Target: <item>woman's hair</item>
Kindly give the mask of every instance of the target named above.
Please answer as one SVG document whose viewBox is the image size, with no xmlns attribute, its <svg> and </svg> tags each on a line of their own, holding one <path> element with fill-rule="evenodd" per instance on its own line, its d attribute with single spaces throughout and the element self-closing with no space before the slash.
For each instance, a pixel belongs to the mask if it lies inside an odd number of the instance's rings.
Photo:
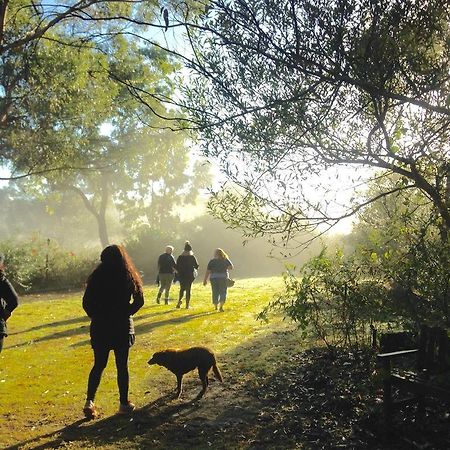
<svg viewBox="0 0 450 450">
<path fill-rule="evenodd" d="M 192 251 L 192 247 L 189 241 L 186 241 L 184 248 L 185 251 Z"/>
<path fill-rule="evenodd" d="M 228 259 L 228 256 L 223 249 L 219 248 L 218 247 L 215 251 L 215 254 L 218 255 L 219 258 L 224 259 Z"/>
<path fill-rule="evenodd" d="M 102 268 L 116 273 L 125 275 L 126 279 L 132 286 L 134 294 L 142 293 L 143 289 L 143 285 L 141 277 L 130 257 L 123 246 L 114 244 L 105 248 L 100 255 L 101 262 L 98 268 Z"/>
</svg>

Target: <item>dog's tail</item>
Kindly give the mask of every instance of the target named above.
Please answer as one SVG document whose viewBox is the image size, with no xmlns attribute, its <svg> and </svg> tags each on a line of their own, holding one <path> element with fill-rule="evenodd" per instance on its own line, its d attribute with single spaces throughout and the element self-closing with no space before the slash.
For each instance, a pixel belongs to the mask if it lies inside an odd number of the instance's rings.
<svg viewBox="0 0 450 450">
<path fill-rule="evenodd" d="M 215 376 L 220 382 L 223 382 L 223 378 L 221 373 L 216 363 L 217 362 L 215 362 L 212 368 Z"/>
</svg>

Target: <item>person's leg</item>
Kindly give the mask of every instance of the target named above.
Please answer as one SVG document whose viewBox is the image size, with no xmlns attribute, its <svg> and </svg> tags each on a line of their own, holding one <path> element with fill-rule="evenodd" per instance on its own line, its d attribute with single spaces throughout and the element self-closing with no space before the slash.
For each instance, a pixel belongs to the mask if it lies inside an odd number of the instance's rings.
<svg viewBox="0 0 450 450">
<path fill-rule="evenodd" d="M 219 290 L 219 295 L 220 311 L 223 311 L 223 306 L 226 300 L 227 294 L 227 287 L 228 287 L 227 283 L 227 279 L 220 279 Z"/>
<path fill-rule="evenodd" d="M 216 310 L 218 307 L 219 297 L 218 280 L 219 279 L 211 279 L 210 282 L 211 282 L 212 296 L 212 301 Z"/>
<path fill-rule="evenodd" d="M 89 375 L 88 381 L 87 396 L 87 401 L 94 401 L 95 395 L 99 385 L 102 373 L 107 364 L 109 353 L 109 349 L 101 348 L 94 348 L 94 364 Z"/>
<path fill-rule="evenodd" d="M 182 300 L 185 293 L 186 289 L 185 281 L 181 279 L 179 281 L 180 285 L 179 298 L 177 306 L 177 308 L 181 308 L 180 307 L 182 303 Z"/>
<path fill-rule="evenodd" d="M 158 274 L 159 285 L 159 289 L 158 290 L 156 302 L 159 304 L 160 304 L 160 301 L 162 293 L 164 288 L 163 285 L 160 274 L 159 276 Z"/>
<path fill-rule="evenodd" d="M 171 274 L 161 274 L 160 277 L 161 287 L 165 294 L 164 296 L 165 298 L 165 304 L 168 304 L 169 300 L 169 295 L 171 286 L 173 279 L 173 275 Z"/>
<path fill-rule="evenodd" d="M 191 293 L 192 281 L 188 281 L 186 284 L 185 288 L 186 290 L 186 308 L 188 309 L 190 305 Z"/>
<path fill-rule="evenodd" d="M 120 400 L 120 405 L 126 405 L 130 402 L 128 401 L 129 379 L 128 362 L 129 350 L 129 346 L 124 346 L 119 348 L 114 349 L 115 359 L 117 371 L 117 381 L 119 390 Z"/>
<path fill-rule="evenodd" d="M 0 353 L 1 353 L 3 348 L 4 336 L 2 335 L 0 335 Z"/>
</svg>

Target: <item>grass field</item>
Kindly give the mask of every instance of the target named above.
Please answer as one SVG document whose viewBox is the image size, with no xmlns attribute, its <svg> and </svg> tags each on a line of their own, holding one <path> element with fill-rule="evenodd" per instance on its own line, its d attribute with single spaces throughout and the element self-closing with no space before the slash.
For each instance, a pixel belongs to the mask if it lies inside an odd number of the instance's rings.
<svg viewBox="0 0 450 450">
<path fill-rule="evenodd" d="M 0 448 L 167 448 L 241 448 L 248 437 L 205 433 L 202 421 L 214 422 L 219 430 L 236 417 L 245 422 L 247 411 L 256 412 L 258 405 L 250 404 L 238 388 L 240 383 L 256 385 L 276 369 L 280 355 L 287 346 L 286 335 L 279 332 L 293 326 L 276 318 L 267 325 L 256 321 L 255 316 L 282 286 L 281 280 L 277 278 L 239 280 L 230 292 L 225 313 L 214 312 L 210 300 L 210 290 L 196 283 L 193 289 L 192 309 L 174 309 L 175 302 L 168 306 L 155 304 L 155 287 L 145 288 L 146 304 L 135 317 L 137 339 L 130 356 L 130 399 L 136 403 L 138 410 L 132 417 L 115 417 L 118 406 L 118 396 L 113 358 L 109 361 L 98 392 L 96 402 L 103 414 L 99 420 L 88 422 L 81 421 L 87 378 L 93 360 L 89 340 L 89 321 L 81 307 L 81 293 L 32 297 L 24 300 L 9 322 L 9 335 L 5 340 L 5 348 L 0 358 Z M 225 380 L 223 384 L 212 382 L 207 396 L 199 402 L 192 402 L 201 387 L 194 373 L 185 377 L 185 391 L 181 400 L 174 400 L 171 396 L 175 388 L 175 376 L 159 366 L 150 367 L 145 363 L 153 352 L 168 347 L 184 347 L 192 345 L 207 345 L 215 351 Z M 181 428 L 189 434 L 179 439 L 172 434 Z M 297 345 L 297 338 L 294 332 L 291 344 Z M 172 292 L 172 298 L 179 292 L 177 285 Z M 222 417 L 225 410 L 229 414 Z"/>
</svg>

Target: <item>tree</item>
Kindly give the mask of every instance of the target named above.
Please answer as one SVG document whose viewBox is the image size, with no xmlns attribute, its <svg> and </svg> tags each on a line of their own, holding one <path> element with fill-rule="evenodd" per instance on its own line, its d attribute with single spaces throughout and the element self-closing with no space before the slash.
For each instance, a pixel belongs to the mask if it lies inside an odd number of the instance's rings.
<svg viewBox="0 0 450 450">
<path fill-rule="evenodd" d="M 213 211 L 233 226 L 243 226 L 255 233 L 282 233 L 291 237 L 297 233 L 331 227 L 344 218 L 351 216 L 376 199 L 401 191 L 418 190 L 430 200 L 438 215 L 442 240 L 447 241 L 450 225 L 449 73 L 450 45 L 448 1 L 434 0 L 429 2 L 390 0 L 329 0 L 271 1 L 212 1 L 201 21 L 190 24 L 193 59 L 189 64 L 194 73 L 187 91 L 186 106 L 196 127 L 201 128 L 203 154 L 217 158 L 228 177 L 244 191 L 244 195 L 229 190 L 216 194 L 211 204 Z M 346 168 L 352 191 L 371 180 L 379 180 L 392 174 L 398 175 L 396 184 L 370 198 L 337 209 L 344 182 L 338 180 L 326 182 L 326 177 L 340 177 L 338 168 Z"/>
<path fill-rule="evenodd" d="M 128 230 L 135 230 L 143 225 L 154 230 L 162 230 L 167 227 L 167 223 L 176 219 L 175 207 L 179 205 L 195 203 L 200 190 L 209 183 L 208 168 L 203 166 L 200 161 L 194 162 L 190 159 L 190 150 L 186 142 L 186 136 L 172 133 L 166 130 L 157 132 L 148 128 L 141 128 L 123 134 L 116 130 L 114 137 L 104 148 L 105 168 L 88 171 L 73 172 L 48 175 L 39 181 L 35 179 L 31 181 L 42 196 L 42 192 L 72 192 L 81 198 L 85 207 L 97 222 L 100 242 L 102 248 L 109 244 L 107 217 L 108 208 L 114 204 L 121 216 L 121 220 Z M 189 164 L 194 165 L 189 171 Z"/>
<path fill-rule="evenodd" d="M 123 97 L 119 109 L 126 104 L 124 93 L 128 94 L 128 111 L 133 106 L 137 117 L 143 109 L 129 94 L 131 80 L 135 91 L 143 88 L 152 90 L 152 97 L 146 100 L 146 120 L 150 111 L 155 117 L 166 112 L 161 105 L 167 93 L 166 88 L 174 81 L 160 76 L 174 70 L 174 65 L 157 47 L 140 44 L 141 36 L 151 27 L 162 28 L 155 17 L 160 14 L 158 3 L 135 0 L 124 2 L 105 0 L 83 0 L 74 2 L 50 3 L 16 0 L 0 1 L 0 162 L 14 173 L 5 179 L 13 179 L 65 169 L 81 170 L 92 166 L 80 165 L 79 155 L 85 156 L 98 138 L 98 125 L 111 120 L 108 109 L 113 99 L 117 101 L 118 93 Z M 90 158 L 82 157 L 84 164 Z"/>
</svg>

